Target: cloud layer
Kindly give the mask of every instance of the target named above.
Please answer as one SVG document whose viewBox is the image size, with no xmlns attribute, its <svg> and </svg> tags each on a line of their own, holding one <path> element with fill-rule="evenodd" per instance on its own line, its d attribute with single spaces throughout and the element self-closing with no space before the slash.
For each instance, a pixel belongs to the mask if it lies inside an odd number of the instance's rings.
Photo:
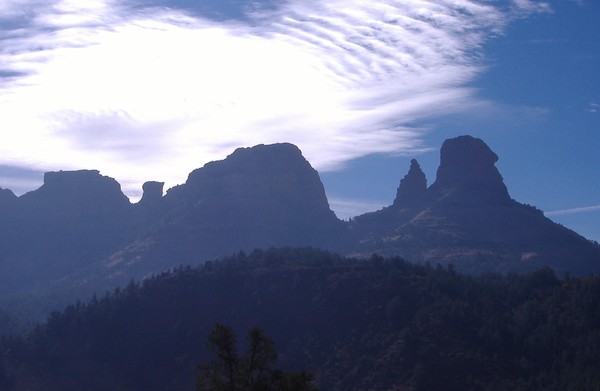
<svg viewBox="0 0 600 391">
<path fill-rule="evenodd" d="M 131 2 L 112 0 L 53 0 L 5 0 L 0 5 L 0 126 L 9 136 L 0 144 L 0 164 L 39 170 L 96 168 L 122 182 L 125 191 L 135 198 L 145 180 L 165 180 L 168 187 L 184 181 L 187 173 L 210 160 L 221 159 L 238 146 L 287 141 L 297 144 L 318 170 L 336 169 L 351 159 L 374 153 L 407 153 L 422 149 L 421 137 L 425 129 L 414 124 L 442 115 L 476 107 L 480 104 L 469 85 L 483 69 L 481 51 L 486 40 L 500 33 L 513 18 L 550 10 L 545 3 L 517 0 L 501 9 L 483 1 L 455 0 L 383 0 L 375 3 L 358 0 L 283 1 L 275 8 L 251 7 L 243 19 L 216 21 L 187 12 L 172 3 L 169 7 L 131 6 Z"/>
</svg>

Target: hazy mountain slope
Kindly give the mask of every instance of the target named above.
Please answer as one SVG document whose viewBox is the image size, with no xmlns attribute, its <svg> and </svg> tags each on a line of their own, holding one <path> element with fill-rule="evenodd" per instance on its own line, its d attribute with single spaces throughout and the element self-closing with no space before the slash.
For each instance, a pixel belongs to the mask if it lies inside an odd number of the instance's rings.
<svg viewBox="0 0 600 391">
<path fill-rule="evenodd" d="M 94 170 L 47 172 L 42 187 L 18 198 L 10 190 L 0 189 L 0 307 L 17 319 L 34 319 L 77 298 L 86 298 L 127 283 L 132 278 L 140 279 L 182 264 L 198 264 L 213 257 L 274 246 L 312 246 L 367 257 L 374 253 L 401 256 L 412 261 L 453 264 L 460 270 L 476 273 L 491 271 L 531 271 L 543 266 L 550 266 L 560 273 L 569 272 L 577 275 L 600 272 L 600 247 L 544 217 L 540 211 L 512 200 L 495 165 L 498 156 L 482 140 L 464 136 L 445 141 L 441 151 L 441 162 L 435 182 L 430 187 L 416 160 L 400 183 L 395 201 L 387 208 L 357 217 L 350 222 L 339 221 L 331 210 L 318 174 L 295 146 L 290 144 L 259 145 L 251 148 L 239 148 L 224 160 L 210 163 L 192 172 L 185 183 L 168 190 L 164 196 L 162 182 L 146 182 L 141 202 L 132 205 L 123 194 L 118 183 Z"/>
<path fill-rule="evenodd" d="M 379 211 L 359 216 L 351 222 L 351 230 L 355 236 L 354 254 L 368 255 L 374 253 L 402 256 L 412 260 L 446 264 L 452 263 L 461 270 L 478 273 L 489 271 L 509 271 L 522 272 L 535 270 L 548 265 L 560 273 L 566 272 L 581 274 L 600 271 L 600 247 L 570 230 L 546 218 L 540 210 L 511 199 L 501 176 L 495 166 L 498 156 L 481 140 L 466 135 L 445 141 L 441 149 L 441 161 L 436 180 L 429 188 L 425 188 L 424 175 L 416 161 L 412 162 L 410 171 L 401 181 L 396 199 L 392 205 Z"/>
<path fill-rule="evenodd" d="M 0 246 L 3 250 L 0 254 L 0 294 L 31 291 L 39 283 L 63 279 L 83 264 L 101 260 L 132 239 L 128 235 L 128 225 L 131 220 L 128 211 L 131 206 L 127 199 L 120 190 L 120 185 L 113 179 L 102 176 L 96 171 L 65 172 L 47 173 L 44 179 L 44 185 L 38 189 L 12 200 L 9 205 L 0 205 L 1 212 L 5 217 L 1 224 L 3 234 L 0 238 Z"/>
<path fill-rule="evenodd" d="M 282 245 L 305 245 L 333 247 L 336 241 L 343 241 L 344 225 L 330 209 L 318 174 L 303 157 L 299 149 L 290 143 L 238 149 L 225 160 L 211 163 L 191 173 L 187 182 L 170 190 L 163 196 L 161 182 L 149 182 L 144 185 L 144 195 L 139 204 L 131 204 L 121 191 L 119 183 L 92 170 L 51 172 L 45 175 L 43 187 L 19 197 L 8 190 L 0 191 L 0 234 L 0 306 L 14 312 L 29 312 L 33 318 L 53 308 L 57 309 L 78 297 L 88 298 L 94 292 L 103 292 L 125 283 L 132 278 L 141 278 L 181 264 L 196 264 L 212 257 L 255 248 Z M 28 318 L 27 313 L 18 313 L 19 317 Z"/>
</svg>

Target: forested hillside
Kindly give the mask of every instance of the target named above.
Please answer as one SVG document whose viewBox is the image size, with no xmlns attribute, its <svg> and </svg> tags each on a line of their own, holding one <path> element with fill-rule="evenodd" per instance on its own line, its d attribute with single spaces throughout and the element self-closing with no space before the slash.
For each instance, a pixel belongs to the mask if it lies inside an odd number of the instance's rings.
<svg viewBox="0 0 600 391">
<path fill-rule="evenodd" d="M 457 273 L 454 269 L 410 264 L 399 258 L 352 259 L 317 250 L 285 248 L 241 254 L 208 263 L 198 268 L 182 268 L 156 276 L 85 303 L 78 303 L 51 315 L 48 321 L 24 337 L 3 338 L 0 348 L 0 379 L 2 390 L 193 390 L 198 363 L 211 360 L 205 340 L 217 322 L 231 326 L 238 336 L 257 326 L 272 338 L 279 353 L 278 364 L 285 370 L 314 372 L 320 390 L 509 390 L 600 390 L 600 278 L 595 276 L 577 278 L 557 276 L 548 268 L 528 275 L 494 275 L 468 276 Z"/>
</svg>

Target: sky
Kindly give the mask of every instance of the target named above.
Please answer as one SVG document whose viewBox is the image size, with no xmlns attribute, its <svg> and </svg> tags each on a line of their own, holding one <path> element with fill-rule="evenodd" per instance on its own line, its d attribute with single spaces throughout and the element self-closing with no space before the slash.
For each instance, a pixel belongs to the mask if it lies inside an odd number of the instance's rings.
<svg viewBox="0 0 600 391">
<path fill-rule="evenodd" d="M 18 196 L 41 186 L 44 171 L 95 169 L 117 180 L 133 202 L 139 199 L 144 181 L 164 181 L 166 189 L 186 181 L 188 173 L 210 161 L 224 159 L 234 148 L 287 141 L 298 145 L 309 162 L 320 172 L 332 209 L 343 219 L 392 204 L 399 181 L 407 172 L 412 158 L 418 159 L 431 185 L 439 162 L 439 148 L 445 139 L 465 134 L 481 138 L 499 155 L 498 167 L 513 199 L 541 208 L 548 217 L 593 240 L 600 241 L 600 158 L 600 2 L 593 0 L 436 0 L 261 0 L 1 0 L 0 5 L 0 129 L 4 132 L 0 146 L 0 187 L 12 189 Z"/>
</svg>

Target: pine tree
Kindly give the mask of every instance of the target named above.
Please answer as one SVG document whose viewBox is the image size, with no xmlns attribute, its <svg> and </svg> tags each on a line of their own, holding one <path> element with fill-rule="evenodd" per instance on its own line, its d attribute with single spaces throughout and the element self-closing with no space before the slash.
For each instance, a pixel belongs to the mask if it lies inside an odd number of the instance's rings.
<svg viewBox="0 0 600 391">
<path fill-rule="evenodd" d="M 315 375 L 305 372 L 295 373 L 276 370 L 272 367 L 277 358 L 277 352 L 271 339 L 258 328 L 253 328 L 248 335 L 248 347 L 243 356 L 238 356 L 235 335 L 230 327 L 217 323 L 208 338 L 208 347 L 216 357 L 212 362 L 199 365 L 200 373 L 197 378 L 197 391 L 308 391 L 318 391 L 313 384 Z"/>
</svg>

